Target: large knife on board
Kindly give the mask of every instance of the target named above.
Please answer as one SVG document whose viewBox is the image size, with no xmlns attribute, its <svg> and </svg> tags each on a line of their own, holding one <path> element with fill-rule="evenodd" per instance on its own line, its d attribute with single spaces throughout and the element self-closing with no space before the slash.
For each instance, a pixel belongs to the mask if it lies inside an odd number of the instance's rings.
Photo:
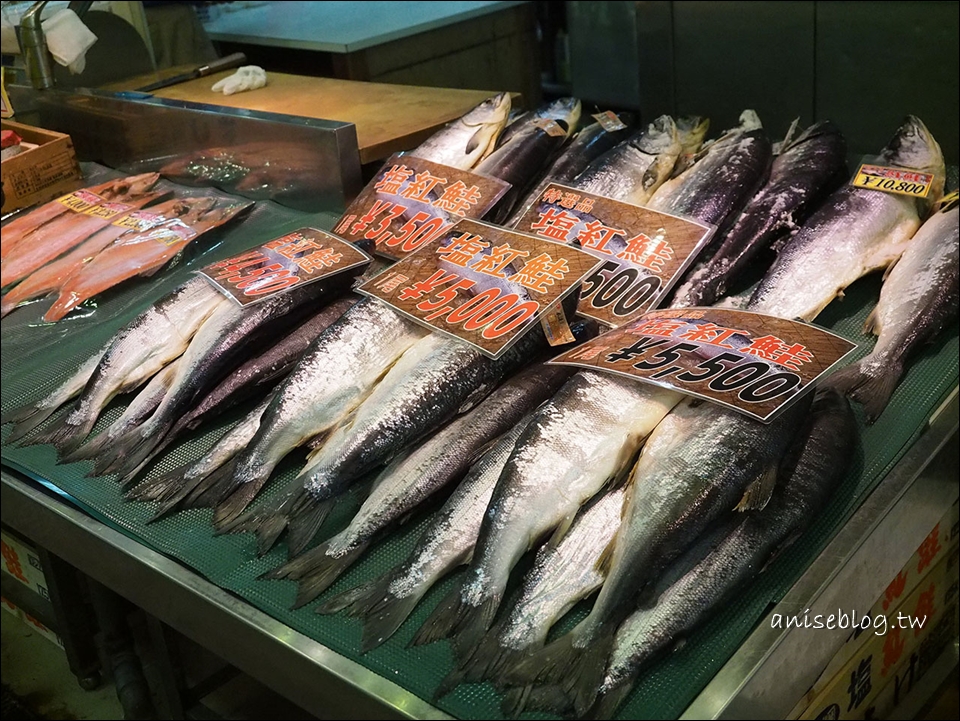
<svg viewBox="0 0 960 721">
<path fill-rule="evenodd" d="M 216 73 L 225 70 L 240 66 L 246 62 L 246 56 L 239 51 L 199 67 L 191 71 L 166 78 L 136 89 L 135 92 L 150 92 L 159 89 Z"/>
</svg>

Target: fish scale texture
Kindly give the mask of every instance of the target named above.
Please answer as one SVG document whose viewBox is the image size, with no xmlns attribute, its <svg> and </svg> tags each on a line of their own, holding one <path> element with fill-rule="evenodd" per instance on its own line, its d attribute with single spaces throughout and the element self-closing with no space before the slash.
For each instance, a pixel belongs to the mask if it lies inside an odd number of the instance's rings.
<svg viewBox="0 0 960 721">
<path fill-rule="evenodd" d="M 153 504 L 124 502 L 113 477 L 87 479 L 88 461 L 58 467 L 52 446 L 17 447 L 2 446 L 2 463 L 35 478 L 49 479 L 90 513 L 153 548 L 184 562 L 214 583 L 237 594 L 284 623 L 428 700 L 452 666 L 453 656 L 446 641 L 407 650 L 404 646 L 459 577 L 459 572 L 436 584 L 391 641 L 363 656 L 359 655 L 360 623 L 343 615 L 323 616 L 314 613 L 315 604 L 290 612 L 297 588 L 293 582 L 255 580 L 285 559 L 287 549 L 283 543 L 258 560 L 251 534 L 213 537 L 210 509 L 190 510 L 148 525 Z M 866 427 L 857 406 L 862 442 L 851 469 L 825 511 L 796 544 L 679 649 L 644 673 L 617 718 L 676 718 L 745 639 L 772 602 L 779 600 L 834 534 L 921 433 L 927 421 L 958 381 L 958 332 L 956 323 L 915 358 L 890 404 L 874 426 Z M 106 298 L 90 318 L 71 319 L 53 326 L 25 327 L 34 323 L 29 317 L 15 324 L 3 323 L 2 406 L 3 412 L 46 394 L 136 312 L 181 282 L 196 263 L 189 263 L 158 275 L 153 283 L 137 283 Z M 336 219 L 331 216 L 308 216 L 262 201 L 251 215 L 219 236 L 223 242 L 203 255 L 203 265 L 302 225 L 317 224 L 328 229 Z M 407 558 L 436 504 L 376 545 L 320 598 L 327 598 L 373 578 Z M 862 334 L 863 322 L 879 295 L 880 279 L 878 274 L 854 284 L 843 301 L 832 304 L 817 322 L 860 344 L 851 362 L 867 354 L 875 341 Z M 463 719 L 501 718 L 499 693 L 489 683 L 461 686 L 435 704 L 450 714 Z M 202 433 L 195 433 L 163 455 L 148 476 L 153 477 L 198 457 L 256 402 L 237 408 Z M 255 506 L 269 503 L 295 475 L 305 455 L 295 452 L 282 463 Z M 362 489 L 340 504 L 322 529 L 325 537 L 343 527 L 362 500 Z M 554 629 L 553 637 L 573 626 L 587 612 L 588 603 L 581 603 Z M 102 431 L 123 409 L 125 401 L 112 403 L 94 431 Z M 44 301 L 9 316 L 31 313 L 39 319 Z M 550 718 L 533 712 L 523 718 Z M 11 430 L 6 425 L 0 438 L 5 439 Z"/>
</svg>

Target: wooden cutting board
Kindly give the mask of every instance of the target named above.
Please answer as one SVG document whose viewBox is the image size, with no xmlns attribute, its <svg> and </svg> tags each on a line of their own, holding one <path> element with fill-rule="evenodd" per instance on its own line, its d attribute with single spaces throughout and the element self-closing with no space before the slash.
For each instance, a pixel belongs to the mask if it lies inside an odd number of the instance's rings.
<svg viewBox="0 0 960 721">
<path fill-rule="evenodd" d="M 385 84 L 303 76 L 272 72 L 268 73 L 268 85 L 262 88 L 229 96 L 213 92 L 210 87 L 218 80 L 236 71 L 230 70 L 154 91 L 157 97 L 236 108 L 355 123 L 357 131 L 361 163 L 381 160 L 398 151 L 411 149 L 444 124 L 460 116 L 495 92 Z M 106 90 L 132 90 L 164 77 L 192 69 L 188 67 L 165 70 L 162 74 L 151 73 L 105 87 Z"/>
</svg>

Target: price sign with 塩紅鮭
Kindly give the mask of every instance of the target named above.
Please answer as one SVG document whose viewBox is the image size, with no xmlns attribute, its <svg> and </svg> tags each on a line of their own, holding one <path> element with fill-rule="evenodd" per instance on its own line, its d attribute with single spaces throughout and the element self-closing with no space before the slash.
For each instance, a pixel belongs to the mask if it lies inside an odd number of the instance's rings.
<svg viewBox="0 0 960 721">
<path fill-rule="evenodd" d="M 468 342 L 490 357 L 498 358 L 548 311 L 554 307 L 590 273 L 598 262 L 596 258 L 578 248 L 472 220 L 462 220 L 445 233 L 360 286 L 358 291 L 386 302 L 399 312 L 428 327 Z"/>
<path fill-rule="evenodd" d="M 829 373 L 856 348 L 856 344 L 814 325 L 749 311 L 717 308 L 683 308 L 652 311 L 631 322 L 561 354 L 549 362 L 608 372 L 668 388 L 726 406 L 764 422 L 770 422 L 819 379 Z"/>
<path fill-rule="evenodd" d="M 296 285 L 318 281 L 371 262 L 371 257 L 352 244 L 320 229 L 305 227 L 272 240 L 261 246 L 205 267 L 198 272 L 222 292 L 241 305 L 248 305 L 265 299 Z"/>
<path fill-rule="evenodd" d="M 499 179 L 443 165 L 412 156 L 399 154 L 391 157 L 351 204 L 334 227 L 334 232 L 345 239 L 356 242 L 362 239 L 375 242 L 375 253 L 393 260 L 401 259 L 444 234 L 462 218 L 482 218 L 511 187 L 509 183 Z"/>
<path fill-rule="evenodd" d="M 581 287 L 578 313 L 613 327 L 622 325 L 655 307 L 666 295 L 711 237 L 715 229 L 710 225 L 596 195 L 557 184 L 550 184 L 516 224 L 516 229 L 564 243 L 576 244 L 602 261 Z"/>
</svg>

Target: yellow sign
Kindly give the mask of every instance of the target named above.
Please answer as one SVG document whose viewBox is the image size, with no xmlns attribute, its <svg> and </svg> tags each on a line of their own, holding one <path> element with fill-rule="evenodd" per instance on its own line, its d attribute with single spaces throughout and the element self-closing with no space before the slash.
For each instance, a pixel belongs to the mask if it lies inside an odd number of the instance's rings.
<svg viewBox="0 0 960 721">
<path fill-rule="evenodd" d="M 889 167 L 867 164 L 862 164 L 851 184 L 858 187 L 921 198 L 927 197 L 934 180 L 934 174 L 909 169 Z"/>
</svg>

